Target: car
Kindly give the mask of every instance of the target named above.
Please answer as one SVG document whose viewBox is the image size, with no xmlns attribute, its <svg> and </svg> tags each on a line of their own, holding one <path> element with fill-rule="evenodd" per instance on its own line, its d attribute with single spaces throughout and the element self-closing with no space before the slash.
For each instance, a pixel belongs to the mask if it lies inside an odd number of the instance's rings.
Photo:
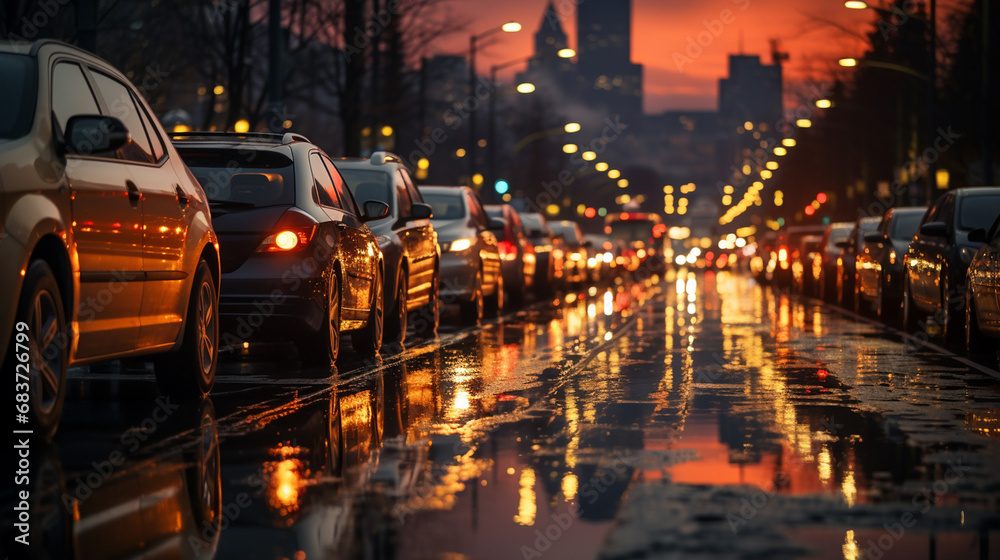
<svg viewBox="0 0 1000 560">
<path fill-rule="evenodd" d="M 900 314 L 902 303 L 902 282 L 903 260 L 911 240 L 916 233 L 918 225 L 927 209 L 923 207 L 900 207 L 889 209 L 883 216 L 877 230 L 865 235 L 865 248 L 856 255 L 855 297 L 859 299 L 854 306 L 864 312 L 871 312 L 886 322 L 895 322 Z"/>
<path fill-rule="evenodd" d="M 411 312 L 421 310 L 413 315 L 413 322 L 418 336 L 433 338 L 437 333 L 440 311 L 439 291 L 440 287 L 439 269 L 441 255 L 436 232 L 431 222 L 432 208 L 424 202 L 421 194 L 414 184 L 409 171 L 398 156 L 386 152 L 376 151 L 368 158 L 339 158 L 334 160 L 356 200 L 362 203 L 370 199 L 386 203 L 391 211 L 387 217 L 367 223 L 379 243 L 385 269 L 384 304 L 387 310 L 384 336 L 389 340 L 400 343 L 404 342 Z"/>
<path fill-rule="evenodd" d="M 498 240 L 506 225 L 502 220 L 488 217 L 477 195 L 467 187 L 430 186 L 420 188 L 424 199 L 433 208 L 432 222 L 438 234 L 438 240 L 441 247 L 441 298 L 444 303 L 459 303 L 461 321 L 474 324 L 483 317 L 484 311 L 498 315 L 504 306 L 504 279 L 502 274 Z"/>
<path fill-rule="evenodd" d="M 30 403 L 18 410 L 28 418 L 36 436 L 54 437 L 61 415 L 68 368 L 110 359 L 152 355 L 157 383 L 164 394 L 200 398 L 211 390 L 217 368 L 219 252 L 206 195 L 171 145 L 149 106 L 127 78 L 106 62 L 78 48 L 45 39 L 29 45 L 0 45 L 0 73 L 8 102 L 0 105 L 0 189 L 3 212 L 0 220 L 0 289 L 4 295 L 0 309 L 1 360 L 11 375 L 26 370 L 24 389 Z"/>
<path fill-rule="evenodd" d="M 563 259 L 564 251 L 561 239 L 557 239 L 549 227 L 546 217 L 539 213 L 522 213 L 520 217 L 528 239 L 533 245 L 536 257 L 535 278 L 534 283 L 537 292 L 543 295 L 551 295 L 560 287 L 563 276 Z"/>
<path fill-rule="evenodd" d="M 853 307 L 857 301 L 855 297 L 855 271 L 857 254 L 864 249 L 865 243 L 864 236 L 876 230 L 881 220 L 881 216 L 865 216 L 857 219 L 846 240 L 838 242 L 837 246 L 841 248 L 843 252 L 837 260 L 836 271 L 836 304 L 842 307 L 849 305 L 856 313 L 860 310 Z"/>
<path fill-rule="evenodd" d="M 823 235 L 823 240 L 821 244 L 820 264 L 819 297 L 829 302 L 837 301 L 836 293 L 837 281 L 837 260 L 842 258 L 843 248 L 837 244 L 846 241 L 854 224 L 853 222 L 836 222 L 828 225 Z"/>
<path fill-rule="evenodd" d="M 753 243 L 754 255 L 749 262 L 749 269 L 752 275 L 760 285 L 770 282 L 773 278 L 773 274 L 777 267 L 777 260 L 776 245 L 778 238 L 778 232 L 771 230 L 767 230 L 757 237 Z"/>
<path fill-rule="evenodd" d="M 800 293 L 813 296 L 818 295 L 818 288 L 820 280 L 823 235 L 807 235 L 802 237 L 797 251 L 798 257 L 793 264 L 794 287 Z"/>
<path fill-rule="evenodd" d="M 384 322 L 384 264 L 379 246 L 367 223 L 388 216 L 390 207 L 381 201 L 368 201 L 359 206 L 332 160 L 306 137 L 293 133 L 180 132 L 171 134 L 175 146 L 207 193 L 220 246 L 223 288 L 219 297 L 223 345 L 230 348 L 252 341 L 283 339 L 296 344 L 302 364 L 329 368 L 339 356 L 341 333 L 351 331 L 354 351 L 365 357 L 376 357 L 381 347 Z"/>
<path fill-rule="evenodd" d="M 969 355 L 984 353 L 992 354 L 989 358 L 1000 362 L 1000 324 L 1000 217 L 998 217 L 984 238 L 984 242 L 973 258 L 968 268 L 966 289 L 968 298 L 966 309 L 966 351 Z"/>
<path fill-rule="evenodd" d="M 501 263 L 506 295 L 515 306 L 523 305 L 526 295 L 534 288 L 535 272 L 537 263 L 534 246 L 526 234 L 519 215 L 515 209 L 509 204 L 501 205 L 488 205 L 484 207 L 488 216 L 503 220 L 505 224 L 503 231 L 498 233 L 498 246 L 502 263 Z"/>
<path fill-rule="evenodd" d="M 581 228 L 576 222 L 567 220 L 549 221 L 550 228 L 555 235 L 561 238 L 566 247 L 566 256 L 564 272 L 566 285 L 580 285 L 588 280 L 589 272 L 587 265 L 588 257 L 588 250 L 584 240 Z"/>
<path fill-rule="evenodd" d="M 807 255 L 803 253 L 802 241 L 804 237 L 809 236 L 822 235 L 826 226 L 817 226 L 807 225 L 805 226 L 791 226 L 780 232 L 777 242 L 777 253 L 776 267 L 773 274 L 773 279 L 776 285 L 781 288 L 792 288 L 796 283 L 796 271 L 800 272 L 805 269 L 803 262 Z"/>
<path fill-rule="evenodd" d="M 966 273 L 972 258 L 985 239 L 985 232 L 1000 214 L 1000 187 L 967 187 L 950 191 L 941 196 L 923 216 L 916 234 L 910 243 L 904 264 L 903 327 L 910 332 L 918 331 L 921 322 L 938 325 L 945 341 L 958 342 L 963 336 L 965 319 L 962 307 L 965 303 Z"/>
</svg>

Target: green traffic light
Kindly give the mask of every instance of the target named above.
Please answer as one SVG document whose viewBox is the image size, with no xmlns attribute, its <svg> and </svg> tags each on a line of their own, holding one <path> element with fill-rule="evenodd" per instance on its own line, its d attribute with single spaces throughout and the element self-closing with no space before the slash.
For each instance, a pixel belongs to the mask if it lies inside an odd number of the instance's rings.
<svg viewBox="0 0 1000 560">
<path fill-rule="evenodd" d="M 506 180 L 500 179 L 495 182 L 495 189 L 498 194 L 503 194 L 507 193 L 509 189 L 509 185 Z"/>
</svg>

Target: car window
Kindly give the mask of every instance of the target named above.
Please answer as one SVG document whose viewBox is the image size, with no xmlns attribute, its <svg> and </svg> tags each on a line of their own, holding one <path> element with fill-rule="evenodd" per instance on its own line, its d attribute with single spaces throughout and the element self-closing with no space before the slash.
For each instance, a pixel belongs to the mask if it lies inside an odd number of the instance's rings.
<svg viewBox="0 0 1000 560">
<path fill-rule="evenodd" d="M 955 222 L 955 211 L 954 196 L 949 194 L 942 197 L 943 201 L 940 207 L 936 221 L 941 221 L 945 223 L 948 231 L 953 231 Z"/>
<path fill-rule="evenodd" d="M 958 218 L 959 222 L 959 229 L 967 231 L 980 228 L 987 229 L 1000 213 L 1000 194 L 989 195 L 983 194 L 962 197 L 959 206 Z"/>
<path fill-rule="evenodd" d="M 891 227 L 890 237 L 899 240 L 907 240 L 912 238 L 916 233 L 923 215 L 923 213 L 917 212 L 895 212 L 893 215 L 893 220 Z"/>
<path fill-rule="evenodd" d="M 489 221 L 485 212 L 477 199 L 469 193 L 466 193 L 467 204 L 470 210 L 470 214 L 473 220 L 483 228 L 488 228 Z"/>
<path fill-rule="evenodd" d="M 466 213 L 462 203 L 463 198 L 460 192 L 456 190 L 455 194 L 449 193 L 423 193 L 424 201 L 432 207 L 433 217 L 433 221 L 450 220 L 459 220 L 466 217 Z"/>
<path fill-rule="evenodd" d="M 0 89 L 0 139 L 13 139 L 22 137 L 29 132 L 33 120 L 36 97 L 37 83 L 34 61 L 31 57 L 4 53 L 0 55 L 0 79 L 4 83 L 4 87 Z"/>
<path fill-rule="evenodd" d="M 155 160 L 158 161 L 165 155 L 164 143 L 157 126 L 154 125 L 153 120 L 155 116 L 152 118 L 141 101 L 136 100 L 140 110 L 140 116 L 142 120 L 149 137 Z"/>
<path fill-rule="evenodd" d="M 358 217 L 362 216 L 358 206 L 350 190 L 346 188 L 344 179 L 334 164 L 327 157 L 323 156 L 322 159 L 326 166 L 328 172 L 333 180 L 334 187 L 339 197 L 344 209 L 348 212 L 353 214 Z"/>
<path fill-rule="evenodd" d="M 383 170 L 360 169 L 345 167 L 340 172 L 344 179 L 355 200 L 363 203 L 369 200 L 381 201 L 392 206 L 392 194 L 390 182 L 391 175 Z"/>
<path fill-rule="evenodd" d="M 314 194 L 318 199 L 319 204 L 344 210 L 346 210 L 341 201 L 335 188 L 334 183 L 321 157 L 318 153 L 311 153 L 309 160 L 314 182 Z"/>
<path fill-rule="evenodd" d="M 97 90 L 104 101 L 108 115 L 116 117 L 123 122 L 130 134 L 131 140 L 117 150 L 118 159 L 137 162 L 152 163 L 156 160 L 139 111 L 127 87 L 118 81 L 102 73 L 96 71 L 92 73 Z"/>
<path fill-rule="evenodd" d="M 58 129 L 63 132 L 70 117 L 78 115 L 100 115 L 97 102 L 79 65 L 67 62 L 60 62 L 53 68 L 52 85 L 52 108 Z"/>
<path fill-rule="evenodd" d="M 402 171 L 397 170 L 395 178 L 395 186 L 399 203 L 399 208 L 400 216 L 407 217 L 412 215 L 412 202 Z"/>
<path fill-rule="evenodd" d="M 227 202 L 236 202 L 257 207 L 288 205 L 295 204 L 293 161 L 280 153 L 268 151 L 253 151 L 242 149 L 207 149 L 194 146 L 178 146 L 178 152 L 202 187 L 210 201 Z"/>
<path fill-rule="evenodd" d="M 420 192 L 416 187 L 411 178 L 408 171 L 405 169 L 399 169 L 399 170 L 411 199 L 412 203 L 425 203 Z"/>
</svg>

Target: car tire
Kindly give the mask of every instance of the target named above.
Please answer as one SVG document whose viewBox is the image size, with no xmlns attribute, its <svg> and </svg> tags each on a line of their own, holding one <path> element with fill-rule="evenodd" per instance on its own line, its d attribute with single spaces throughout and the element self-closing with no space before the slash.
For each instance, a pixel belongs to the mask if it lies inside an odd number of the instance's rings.
<svg viewBox="0 0 1000 560">
<path fill-rule="evenodd" d="M 502 273 L 498 272 L 494 296 L 493 294 L 486 303 L 486 309 L 490 316 L 499 316 L 502 312 L 505 303 L 504 296 L 504 285 Z"/>
<path fill-rule="evenodd" d="M 481 269 L 477 273 L 474 283 L 472 299 L 468 302 L 464 302 L 460 304 L 460 313 L 463 323 L 469 325 L 475 324 L 483 318 L 485 305 L 483 290 L 483 277 Z"/>
<path fill-rule="evenodd" d="M 392 311 L 389 315 L 390 320 L 385 325 L 385 331 L 384 335 L 385 341 L 400 344 L 404 344 L 408 325 L 408 317 L 409 313 L 408 304 L 408 275 L 405 269 L 400 268 L 400 276 L 397 280 L 396 285 L 395 304 Z"/>
<path fill-rule="evenodd" d="M 972 296 L 971 282 L 966 282 L 966 290 L 967 304 L 965 307 L 965 351 L 967 356 L 977 357 L 981 356 L 986 357 L 992 346 L 987 341 L 978 326 L 978 317 L 976 311 L 974 298 Z"/>
<path fill-rule="evenodd" d="M 306 365 L 330 368 L 335 362 L 339 353 L 341 330 L 342 295 L 340 277 L 337 272 L 331 272 L 327 288 L 326 320 L 318 331 L 298 344 L 298 348 L 301 361 Z"/>
<path fill-rule="evenodd" d="M 176 351 L 159 356 L 153 360 L 154 370 L 159 388 L 162 394 L 183 398 L 200 398 L 208 394 L 213 386 L 218 360 L 218 291 L 207 263 L 203 258 L 196 269 L 180 348 Z"/>
<path fill-rule="evenodd" d="M 896 326 L 899 321 L 899 316 L 900 312 L 899 305 L 894 305 L 894 302 L 886 296 L 886 287 L 880 274 L 876 285 L 875 312 L 876 316 L 885 324 L 891 326 Z"/>
<path fill-rule="evenodd" d="M 13 373 L 27 375 L 28 392 L 16 391 L 29 397 L 27 422 L 35 434 L 49 440 L 55 435 L 60 419 L 66 392 L 66 379 L 69 353 L 65 314 L 59 287 L 51 268 L 45 261 L 37 260 L 28 265 L 19 299 L 4 370 Z M 17 352 L 19 344 L 28 348 L 27 352 Z M 17 341 L 20 333 L 27 334 L 27 340 Z M 18 327 L 23 322 L 27 328 L 22 330 Z M 19 355 L 26 360 L 18 360 Z"/>
<path fill-rule="evenodd" d="M 428 303 L 425 307 L 416 311 L 418 319 L 415 323 L 416 325 L 416 333 L 419 337 L 432 339 L 437 336 L 440 319 L 440 310 L 441 306 L 440 297 L 440 280 L 438 275 L 434 275 L 433 282 Z"/>
<path fill-rule="evenodd" d="M 365 327 L 352 333 L 352 342 L 356 352 L 366 358 L 373 358 L 378 355 L 382 344 L 384 331 L 384 304 L 382 272 L 378 270 L 373 288 L 375 295 Z"/>
</svg>

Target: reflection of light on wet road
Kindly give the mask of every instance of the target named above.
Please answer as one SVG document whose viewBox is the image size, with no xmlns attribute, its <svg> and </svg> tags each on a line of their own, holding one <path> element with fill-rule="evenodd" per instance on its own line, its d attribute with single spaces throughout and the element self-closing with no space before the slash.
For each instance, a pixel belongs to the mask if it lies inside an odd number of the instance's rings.
<svg viewBox="0 0 1000 560">
<path fill-rule="evenodd" d="M 576 475 L 572 473 L 568 473 L 562 478 L 561 488 L 565 501 L 569 502 L 575 500 L 578 488 L 578 479 Z"/>
<path fill-rule="evenodd" d="M 534 487 L 536 479 L 534 470 L 529 467 L 525 467 L 521 472 L 519 483 L 519 494 L 518 513 L 514 517 L 514 521 L 520 525 L 530 526 L 534 524 L 537 511 L 536 499 L 536 495 Z"/>
<path fill-rule="evenodd" d="M 844 544 L 842 545 L 842 549 L 844 560 L 858 560 L 860 557 L 860 550 L 853 530 L 848 530 L 845 535 Z"/>
</svg>

